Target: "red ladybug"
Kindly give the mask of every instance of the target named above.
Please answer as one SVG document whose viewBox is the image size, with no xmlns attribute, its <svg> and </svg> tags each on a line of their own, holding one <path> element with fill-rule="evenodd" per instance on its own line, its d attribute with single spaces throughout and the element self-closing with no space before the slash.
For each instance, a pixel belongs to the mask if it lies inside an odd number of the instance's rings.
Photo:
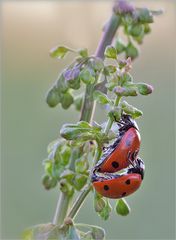
<svg viewBox="0 0 176 240">
<path fill-rule="evenodd" d="M 116 198 L 114 199 L 125 197 L 131 194 L 137 190 L 140 186 L 144 176 L 144 168 L 145 170 L 144 162 L 140 159 L 138 158 L 135 162 L 135 164 L 133 161 L 133 167 L 126 169 L 128 170 L 124 173 L 120 174 L 104 173 L 103 175 L 98 173 L 97 171 L 93 172 L 92 179 L 93 185 L 97 192 L 101 194 L 103 196 L 109 198 Z"/>
<path fill-rule="evenodd" d="M 129 163 L 128 159 L 130 158 L 132 162 L 133 161 L 135 160 L 139 151 L 140 147 L 141 140 L 137 125 L 135 121 L 131 119 L 132 118 L 128 115 L 123 115 L 121 121 L 117 123 L 120 126 L 119 131 L 119 135 L 116 141 L 110 146 L 106 150 L 101 158 L 98 162 L 95 167 L 99 172 L 107 172 L 111 173 L 116 172 L 124 168 L 128 167 Z"/>
</svg>

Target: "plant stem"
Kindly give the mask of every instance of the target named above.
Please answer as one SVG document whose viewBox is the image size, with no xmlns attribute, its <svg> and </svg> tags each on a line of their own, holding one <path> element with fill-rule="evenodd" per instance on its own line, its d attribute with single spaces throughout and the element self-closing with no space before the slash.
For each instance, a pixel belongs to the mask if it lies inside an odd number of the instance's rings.
<svg viewBox="0 0 176 240">
<path fill-rule="evenodd" d="M 61 225 L 63 222 L 68 210 L 70 202 L 72 197 L 68 196 L 68 194 L 66 193 L 60 192 L 59 197 L 57 204 L 56 211 L 55 209 L 55 214 L 53 220 L 53 224 L 57 225 Z M 75 160 L 79 157 L 79 151 L 78 153 L 77 149 L 73 149 L 71 157 L 71 159 L 69 167 L 70 170 L 74 171 L 74 164 Z"/>
<path fill-rule="evenodd" d="M 106 26 L 96 51 L 95 56 L 103 59 L 104 57 L 104 51 L 107 45 L 110 45 L 117 30 L 120 24 L 120 17 L 116 15 L 113 13 L 107 25 Z M 93 92 L 95 85 L 96 84 L 88 84 L 86 88 L 83 107 L 81 112 L 81 116 L 80 120 L 85 120 L 83 121 L 91 122 L 94 112 L 95 107 L 95 103 L 93 99 Z M 53 222 L 53 224 L 57 224 L 60 225 L 62 224 L 65 217 L 66 216 L 69 205 L 69 201 L 70 201 L 69 197 L 64 194 L 61 191 L 57 206 Z M 73 218 L 75 216 L 91 189 L 91 184 L 90 184 L 87 189 L 84 190 L 78 197 L 68 215 L 68 216 Z M 101 153 L 97 153 L 95 158 L 95 162 L 96 160 L 100 154 Z"/>
<path fill-rule="evenodd" d="M 56 209 L 55 214 L 53 220 L 53 224 L 56 225 L 60 225 L 62 224 L 67 213 L 68 208 L 70 200 L 70 198 L 66 193 L 60 192 L 59 197 L 59 198 Z"/>
<path fill-rule="evenodd" d="M 116 15 L 113 13 L 107 25 L 106 25 L 100 42 L 95 53 L 95 56 L 103 59 L 104 57 L 104 52 L 107 45 L 110 45 L 118 28 L 120 24 L 120 17 L 117 15 Z M 80 120 L 85 120 L 83 121 L 91 122 L 93 115 L 94 115 L 95 103 L 93 99 L 93 89 L 94 91 L 95 84 L 88 84 L 86 87 L 85 97 L 84 98 L 84 102 L 81 114 L 81 116 Z"/>
<path fill-rule="evenodd" d="M 104 131 L 105 134 L 108 134 L 109 130 L 110 130 L 113 123 L 113 121 L 110 117 L 107 122 L 107 124 Z M 114 106 L 117 107 L 118 106 L 121 99 L 121 97 L 119 96 L 117 96 L 115 101 Z"/>
<path fill-rule="evenodd" d="M 82 205 L 84 201 L 91 189 L 91 184 L 90 182 L 80 194 L 76 200 L 74 204 L 68 214 L 67 217 L 74 218 Z M 109 130 L 110 130 L 113 123 L 113 120 L 110 118 L 109 118 L 106 126 L 103 133 L 108 134 Z M 94 166 L 96 163 L 99 159 L 101 155 L 101 151 L 102 152 L 100 147 L 98 147 L 96 152 L 95 157 L 93 163 L 94 161 Z M 120 102 L 121 98 L 120 96 L 117 96 L 115 101 L 114 106 L 118 106 Z"/>
<path fill-rule="evenodd" d="M 91 184 L 87 185 L 89 186 L 85 186 L 85 190 L 84 188 L 83 190 L 77 198 L 74 203 L 67 216 L 69 218 L 74 218 L 78 212 L 84 202 L 85 199 L 89 193 L 91 189 Z"/>
</svg>

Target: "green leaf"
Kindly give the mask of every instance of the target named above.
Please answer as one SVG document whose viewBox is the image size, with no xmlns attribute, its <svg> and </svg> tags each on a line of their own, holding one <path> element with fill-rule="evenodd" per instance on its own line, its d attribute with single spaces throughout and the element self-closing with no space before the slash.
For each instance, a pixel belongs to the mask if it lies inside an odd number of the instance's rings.
<svg viewBox="0 0 176 240">
<path fill-rule="evenodd" d="M 123 52 L 124 51 L 125 51 L 126 46 L 124 42 L 121 40 L 123 39 L 117 38 L 115 42 L 115 47 L 117 54 L 119 54 Z"/>
<path fill-rule="evenodd" d="M 95 58 L 91 58 L 88 62 L 88 66 L 92 69 L 93 69 L 97 72 L 99 72 L 104 68 L 104 64 L 102 59 L 97 57 L 93 57 Z"/>
<path fill-rule="evenodd" d="M 137 24 L 132 25 L 132 26 L 130 30 L 130 34 L 134 37 L 138 37 L 144 34 L 144 28 L 143 24 L 135 23 Z"/>
<path fill-rule="evenodd" d="M 60 181 L 60 190 L 64 193 L 65 193 L 69 196 L 71 197 L 73 195 L 74 191 L 73 187 L 72 187 L 71 183 L 68 182 L 67 179 L 62 178 Z"/>
<path fill-rule="evenodd" d="M 77 174 L 74 180 L 74 185 L 75 189 L 79 191 L 84 187 L 87 182 L 88 176 L 81 174 Z"/>
<path fill-rule="evenodd" d="M 68 109 L 74 101 L 73 96 L 68 92 L 64 94 L 63 93 L 61 100 L 61 104 L 64 109 Z"/>
<path fill-rule="evenodd" d="M 51 48 L 50 55 L 50 56 L 56 58 L 60 59 L 64 58 L 67 52 L 72 51 L 74 51 L 69 48 L 64 46 L 57 46 L 58 47 L 54 47 L 52 50 Z"/>
<path fill-rule="evenodd" d="M 153 23 L 153 17 L 151 11 L 146 8 L 142 8 L 138 10 L 138 18 L 141 24 L 142 23 Z"/>
<path fill-rule="evenodd" d="M 72 171 L 68 169 L 65 170 L 61 173 L 60 178 L 64 178 L 70 183 L 72 183 L 75 176 L 75 172 Z"/>
<path fill-rule="evenodd" d="M 126 87 L 128 86 L 124 87 L 118 86 L 114 88 L 114 92 L 119 96 L 127 96 L 125 97 L 130 96 L 137 96 L 137 92 L 136 88 L 132 86 L 130 86 Z"/>
<path fill-rule="evenodd" d="M 116 209 L 117 214 L 121 215 L 122 216 L 127 216 L 130 212 L 131 211 L 129 206 L 125 199 L 119 199 L 121 200 L 117 200 L 115 209 Z"/>
<path fill-rule="evenodd" d="M 86 68 L 84 68 L 80 73 L 80 75 L 79 76 L 82 81 L 86 84 L 91 84 L 95 82 L 95 74 L 93 70 Z"/>
<path fill-rule="evenodd" d="M 129 104 L 125 101 L 124 100 L 121 104 L 123 111 L 127 114 L 131 115 L 133 119 L 137 118 L 141 116 L 142 116 L 143 112 L 138 109 Z"/>
<path fill-rule="evenodd" d="M 61 136 L 68 140 L 78 140 L 82 138 L 82 139 L 87 140 L 91 139 L 95 139 L 96 135 L 96 134 L 100 133 L 100 129 L 99 128 L 90 126 L 87 122 L 81 121 L 76 124 L 64 124 L 60 131 Z"/>
<path fill-rule="evenodd" d="M 26 230 L 24 232 L 22 236 L 22 239 L 25 240 L 58 240 L 59 238 L 59 230 L 57 226 L 53 224 L 49 223 L 47 224 L 43 224 L 37 225 Z"/>
<path fill-rule="evenodd" d="M 109 112 L 108 115 L 113 121 L 119 121 L 121 118 L 121 112 L 122 114 L 121 108 L 118 107 L 114 109 Z"/>
<path fill-rule="evenodd" d="M 144 24 L 144 33 L 147 34 L 151 32 L 151 28 L 150 28 L 149 24 L 145 23 L 147 24 Z"/>
<path fill-rule="evenodd" d="M 81 57 L 85 58 L 88 57 L 88 52 L 87 48 L 81 48 L 83 49 L 79 49 L 78 52 L 79 53 Z"/>
<path fill-rule="evenodd" d="M 85 155 L 84 157 L 83 155 L 83 157 L 76 160 L 75 163 L 75 171 L 78 173 L 87 173 L 88 168 L 89 168 L 88 160 Z"/>
<path fill-rule="evenodd" d="M 99 91 L 94 91 L 93 95 L 95 100 L 99 102 L 97 103 L 99 103 L 104 105 L 109 103 L 112 101 L 107 97 L 108 96 L 103 93 Z"/>
<path fill-rule="evenodd" d="M 116 72 L 117 68 L 113 65 L 109 65 L 107 66 L 106 66 L 104 70 L 105 70 L 106 75 L 109 75 Z"/>
<path fill-rule="evenodd" d="M 69 88 L 75 89 L 79 89 L 80 87 L 80 78 L 79 80 L 80 67 L 76 65 L 72 68 L 69 68 L 64 71 L 63 75 L 65 79 L 65 82 L 67 82 Z"/>
<path fill-rule="evenodd" d="M 74 104 L 77 111 L 80 111 L 82 107 L 83 101 L 83 94 L 81 94 L 77 96 L 74 98 Z"/>
<path fill-rule="evenodd" d="M 71 155 L 71 148 L 66 145 L 64 145 L 61 150 L 59 154 L 61 155 L 61 164 L 65 166 L 67 166 L 69 164 Z M 57 153 L 59 152 L 56 152 L 55 160 L 57 157 Z"/>
<path fill-rule="evenodd" d="M 82 237 L 84 237 L 80 239 L 89 240 L 104 240 L 105 238 L 105 230 L 102 228 L 94 225 L 84 224 L 76 224 L 77 227 L 82 229 L 83 227 L 83 229 L 86 228 L 90 230 L 86 233 L 80 232 L 82 233 Z"/>
<path fill-rule="evenodd" d="M 70 225 L 72 226 L 69 226 L 68 234 L 66 236 L 66 240 L 68 239 L 69 240 L 81 240 L 79 235 L 75 227 L 73 226 L 75 225 Z"/>
<path fill-rule="evenodd" d="M 139 55 L 139 51 L 138 50 L 132 43 L 133 42 L 129 42 L 129 43 L 126 49 L 126 57 L 132 57 L 130 58 L 134 59 Z"/>
<path fill-rule="evenodd" d="M 54 85 L 48 92 L 46 97 L 46 101 L 47 103 L 50 107 L 54 107 L 58 105 L 57 104 L 61 101 L 61 96 L 59 92 L 57 87 Z"/>
<path fill-rule="evenodd" d="M 106 203 L 104 199 L 105 198 L 94 198 L 94 207 L 96 212 L 102 212 L 106 205 Z"/>
<path fill-rule="evenodd" d="M 100 217 L 104 220 L 107 220 L 109 218 L 111 210 L 112 210 L 112 208 L 107 198 L 106 200 L 106 204 L 104 208 L 103 208 L 101 212 L 98 213 Z"/>
<path fill-rule="evenodd" d="M 111 47 L 110 45 L 106 47 L 105 52 L 104 54 L 106 58 L 118 59 L 117 58 L 117 54 L 116 50 L 112 45 Z"/>
<path fill-rule="evenodd" d="M 22 239 L 25 240 L 32 240 L 33 238 L 33 229 L 26 229 L 22 234 Z"/>
<path fill-rule="evenodd" d="M 133 78 L 131 74 L 130 73 L 126 73 L 126 72 L 121 76 L 120 80 L 123 87 L 125 85 L 133 82 Z"/>
<path fill-rule="evenodd" d="M 67 92 L 69 87 L 68 88 L 68 83 L 65 79 L 64 74 L 63 72 L 58 78 L 57 82 L 56 83 L 56 87 L 60 93 L 66 93 Z"/>
<path fill-rule="evenodd" d="M 45 164 L 45 171 L 48 175 L 52 176 L 52 174 L 53 164 L 51 160 L 50 161 L 46 161 Z"/>
<path fill-rule="evenodd" d="M 139 93 L 142 95 L 147 95 L 152 93 L 153 91 L 153 87 L 151 85 L 143 83 L 138 83 L 136 84 L 135 84 L 138 89 Z"/>
<path fill-rule="evenodd" d="M 55 187 L 57 184 L 57 179 L 51 177 L 47 175 L 45 175 L 44 177 L 43 175 L 42 182 L 46 190 L 48 190 Z"/>
</svg>

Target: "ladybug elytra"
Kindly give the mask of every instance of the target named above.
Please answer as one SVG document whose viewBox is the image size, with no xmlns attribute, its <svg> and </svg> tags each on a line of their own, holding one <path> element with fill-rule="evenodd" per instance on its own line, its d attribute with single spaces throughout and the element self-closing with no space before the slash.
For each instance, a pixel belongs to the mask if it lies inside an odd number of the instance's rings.
<svg viewBox="0 0 176 240">
<path fill-rule="evenodd" d="M 94 188 L 103 196 L 110 198 L 121 198 L 129 195 L 136 191 L 140 186 L 143 179 L 145 166 L 143 161 L 138 157 L 137 158 L 140 147 L 141 140 L 139 130 L 134 120 L 133 121 L 129 115 L 123 115 L 121 120 L 122 121 L 118 122 L 119 128 L 119 135 L 115 142 L 110 146 L 106 149 L 104 153 L 93 169 L 91 178 Z M 120 173 L 114 173 L 119 171 L 124 169 L 124 172 Z"/>
</svg>

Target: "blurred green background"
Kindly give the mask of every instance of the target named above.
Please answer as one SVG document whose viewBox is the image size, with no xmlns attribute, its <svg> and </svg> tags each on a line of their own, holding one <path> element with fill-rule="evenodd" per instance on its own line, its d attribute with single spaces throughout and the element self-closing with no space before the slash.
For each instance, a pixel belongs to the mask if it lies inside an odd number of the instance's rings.
<svg viewBox="0 0 176 240">
<path fill-rule="evenodd" d="M 90 53 L 94 52 L 101 35 L 101 28 L 111 13 L 111 1 L 5 1 L 1 3 L 2 10 L 2 47 L 3 52 L 2 59 L 2 144 L 1 197 L 2 239 L 18 239 L 23 229 L 34 224 L 51 222 L 58 198 L 57 188 L 48 192 L 44 190 L 41 184 L 41 177 L 43 173 L 42 161 L 46 156 L 46 148 L 49 142 L 57 138 L 61 127 L 64 122 L 76 122 L 79 114 L 73 108 L 66 112 L 59 107 L 51 109 L 45 104 L 45 93 L 57 76 L 59 71 L 72 59 L 60 61 L 51 59 L 48 54 L 49 50 L 57 44 L 64 44 L 74 48 L 89 47 Z M 171 1 L 134 1 L 138 6 L 147 6 L 153 9 L 163 8 L 165 12 L 163 16 L 157 17 L 152 27 L 152 33 L 145 38 L 140 57 L 135 62 L 133 68 L 133 75 L 136 80 L 151 83 L 155 89 L 151 97 L 140 97 L 128 100 L 132 103 L 144 111 L 144 116 L 138 122 L 140 128 L 142 139 L 141 157 L 145 160 L 146 168 L 145 180 L 140 190 L 133 195 L 127 198 L 132 210 L 131 214 L 127 217 L 116 216 L 114 212 L 109 220 L 104 222 L 94 212 L 92 200 L 90 195 L 76 219 L 77 222 L 96 224 L 105 228 L 107 232 L 107 239 L 174 239 L 175 217 L 175 208 L 174 135 L 174 71 L 175 61 L 174 56 L 175 44 L 174 27 L 175 21 L 175 3 Z M 100 106 L 96 112 L 95 119 L 101 123 L 106 119 Z"/>
</svg>

